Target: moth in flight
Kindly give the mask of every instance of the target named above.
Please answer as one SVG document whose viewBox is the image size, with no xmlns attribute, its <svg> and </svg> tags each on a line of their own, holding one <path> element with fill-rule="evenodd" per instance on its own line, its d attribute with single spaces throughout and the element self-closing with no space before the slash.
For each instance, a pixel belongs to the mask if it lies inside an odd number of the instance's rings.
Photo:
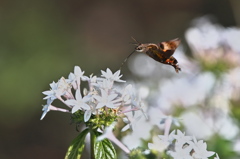
<svg viewBox="0 0 240 159">
<path fill-rule="evenodd" d="M 178 38 L 168 41 L 161 42 L 157 44 L 151 43 L 147 43 L 143 44 L 139 42 L 132 37 L 132 38 L 135 42 L 134 45 L 136 45 L 135 50 L 126 58 L 122 64 L 123 65 L 131 55 L 135 52 L 141 52 L 145 53 L 152 58 L 157 61 L 161 63 L 173 66 L 177 73 L 182 70 L 181 69 L 178 64 L 178 61 L 172 56 L 179 45 L 180 43 L 180 39 Z"/>
</svg>

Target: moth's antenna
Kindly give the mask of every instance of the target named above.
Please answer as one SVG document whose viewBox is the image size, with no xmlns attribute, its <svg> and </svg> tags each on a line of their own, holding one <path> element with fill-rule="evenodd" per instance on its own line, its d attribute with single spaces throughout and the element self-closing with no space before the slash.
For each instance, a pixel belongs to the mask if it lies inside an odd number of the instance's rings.
<svg viewBox="0 0 240 159">
<path fill-rule="evenodd" d="M 127 59 L 126 57 L 122 64 L 120 68 L 121 71 L 121 69 L 124 64 L 128 59 L 135 51 L 135 49 L 132 53 L 127 56 Z"/>
<path fill-rule="evenodd" d="M 131 36 L 131 38 L 136 42 L 134 43 L 129 43 L 135 45 L 137 46 L 141 44 L 141 43 L 136 40 L 136 39 Z"/>
</svg>

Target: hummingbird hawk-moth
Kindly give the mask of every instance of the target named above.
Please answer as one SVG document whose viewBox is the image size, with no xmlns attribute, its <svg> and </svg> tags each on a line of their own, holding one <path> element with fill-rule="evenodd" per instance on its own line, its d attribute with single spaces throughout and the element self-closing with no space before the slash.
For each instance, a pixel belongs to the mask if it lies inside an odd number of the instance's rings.
<svg viewBox="0 0 240 159">
<path fill-rule="evenodd" d="M 129 57 L 135 52 L 141 52 L 145 53 L 152 58 L 157 61 L 164 64 L 170 65 L 174 67 L 177 73 L 182 70 L 181 69 L 178 64 L 178 61 L 172 56 L 179 45 L 180 43 L 180 39 L 178 38 L 168 41 L 158 43 L 158 44 L 151 43 L 147 43 L 143 44 L 132 38 L 136 43 L 132 43 L 135 45 L 136 45 L 135 50 L 125 59 L 123 63 L 126 62 Z"/>
</svg>

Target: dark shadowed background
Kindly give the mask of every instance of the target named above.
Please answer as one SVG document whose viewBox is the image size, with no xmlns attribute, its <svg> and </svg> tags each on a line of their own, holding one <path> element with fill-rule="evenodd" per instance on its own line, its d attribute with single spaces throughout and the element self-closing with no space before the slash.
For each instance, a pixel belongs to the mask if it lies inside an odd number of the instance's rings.
<svg viewBox="0 0 240 159">
<path fill-rule="evenodd" d="M 99 75 L 100 71 L 110 67 L 114 72 L 118 69 L 126 56 L 133 50 L 134 46 L 128 44 L 132 41 L 131 36 L 143 42 L 157 42 L 169 40 L 178 37 L 182 39 L 182 44 L 186 45 L 184 38 L 185 31 L 191 24 L 191 22 L 194 18 L 206 15 L 211 15 L 215 17 L 220 24 L 226 27 L 233 26 L 239 26 L 240 20 L 239 12 L 240 2 L 236 0 L 183 0 L 179 1 L 159 0 L 150 0 L 112 1 L 108 0 L 102 1 L 93 1 L 73 0 L 69 1 L 57 0 L 47 1 L 49 0 L 35 1 L 28 0 L 22 1 L 13 0 L 13 1 L 2 0 L 0 3 L 0 89 L 1 93 L 0 98 L 0 158 L 4 159 L 19 158 L 25 159 L 30 158 L 40 159 L 45 158 L 63 158 L 69 145 L 73 138 L 77 136 L 74 125 L 70 125 L 70 117 L 68 113 L 53 112 L 49 113 L 42 121 L 40 121 L 42 105 L 44 104 L 42 92 L 49 89 L 49 85 L 53 80 L 56 81 L 62 76 L 66 77 L 73 69 L 76 64 L 84 70 L 87 76 L 93 73 Z M 123 79 L 131 78 L 132 76 L 126 64 L 122 71 L 124 75 Z M 190 55 L 189 50 L 185 54 Z"/>
</svg>

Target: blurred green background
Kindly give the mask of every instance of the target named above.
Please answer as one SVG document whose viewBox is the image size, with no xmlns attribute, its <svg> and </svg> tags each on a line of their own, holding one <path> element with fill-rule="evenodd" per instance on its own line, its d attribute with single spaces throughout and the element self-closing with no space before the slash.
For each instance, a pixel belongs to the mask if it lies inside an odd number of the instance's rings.
<svg viewBox="0 0 240 159">
<path fill-rule="evenodd" d="M 0 100 L 0 130 L 1 134 L 0 141 L 0 158 L 4 159 L 13 158 L 33 158 L 37 159 L 48 158 L 63 158 L 68 147 L 73 138 L 77 136 L 74 125 L 70 125 L 70 118 L 68 113 L 52 112 L 45 117 L 43 121 L 39 120 L 42 113 L 42 109 L 41 105 L 45 104 L 42 92 L 49 89 L 49 85 L 53 80 L 56 81 L 62 76 L 66 77 L 73 69 L 76 64 L 86 71 L 86 75 L 93 73 L 99 75 L 100 70 L 104 70 L 108 67 L 114 71 L 118 69 L 126 56 L 133 50 L 133 46 L 129 44 L 131 35 L 140 41 L 149 42 L 158 42 L 168 40 L 179 37 L 183 40 L 182 44 L 186 45 L 184 38 L 184 34 L 194 18 L 206 15 L 213 15 L 218 21 L 218 23 L 226 27 L 233 26 L 239 26 L 240 18 L 240 1 L 236 0 L 183 0 L 179 1 L 159 0 L 145 1 L 147 0 L 115 1 L 106 0 L 104 1 L 91 1 L 73 0 L 69 1 L 55 0 L 29 1 L 31 0 L 19 1 L 15 0 L 11 1 L 3 0 L 0 3 L 0 86 L 1 93 Z M 126 65 L 123 69 L 124 79 L 131 78 L 131 74 Z M 190 50 L 185 53 L 191 55 Z"/>
</svg>

